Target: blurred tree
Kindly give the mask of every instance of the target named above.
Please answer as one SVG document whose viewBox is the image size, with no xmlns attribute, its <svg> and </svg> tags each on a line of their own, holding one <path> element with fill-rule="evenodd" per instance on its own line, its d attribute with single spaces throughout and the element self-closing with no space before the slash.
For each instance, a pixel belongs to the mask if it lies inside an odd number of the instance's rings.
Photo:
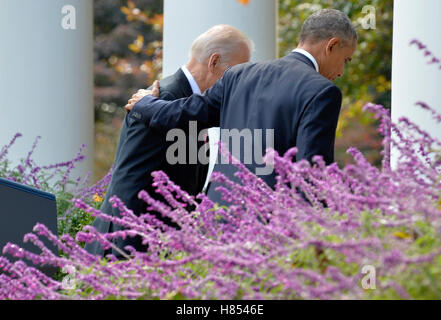
<svg viewBox="0 0 441 320">
<path fill-rule="evenodd" d="M 134 92 L 141 88 L 145 88 L 154 79 L 160 77 L 162 52 L 162 22 L 163 0 L 94 0 L 94 37 L 95 113 L 96 125 L 95 130 L 96 136 L 95 140 L 96 144 L 94 176 L 96 180 L 102 178 L 107 172 L 113 163 L 117 143 L 123 118 L 125 114 L 123 107 Z"/>
<path fill-rule="evenodd" d="M 94 0 L 95 18 L 95 43 L 94 48 L 95 70 L 95 105 L 99 111 L 115 111 L 115 107 L 125 105 L 130 96 L 137 90 L 146 86 L 149 80 L 157 77 L 161 66 L 162 12 L 162 0 Z"/>
</svg>

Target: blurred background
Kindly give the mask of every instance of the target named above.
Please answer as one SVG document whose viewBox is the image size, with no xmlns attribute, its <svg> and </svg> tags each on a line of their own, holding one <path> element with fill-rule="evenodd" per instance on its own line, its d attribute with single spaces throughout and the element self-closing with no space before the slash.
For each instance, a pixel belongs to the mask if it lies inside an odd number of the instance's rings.
<svg viewBox="0 0 441 320">
<path fill-rule="evenodd" d="M 138 89 L 147 87 L 156 79 L 161 79 L 162 58 L 163 0 L 94 0 L 94 65 L 95 145 L 94 172 L 95 180 L 101 179 L 112 165 L 123 119 L 125 115 L 124 106 L 130 98 Z M 344 98 L 336 142 L 336 160 L 340 166 L 350 162 L 352 158 L 345 153 L 349 147 L 354 146 L 361 150 L 368 160 L 380 166 L 381 137 L 377 134 L 375 123 L 371 115 L 362 113 L 362 106 L 369 101 L 391 108 L 391 80 L 393 0 L 311 0 L 306 2 L 297 0 L 280 0 L 278 33 L 279 57 L 284 56 L 296 47 L 302 24 L 310 14 L 319 9 L 330 7 L 341 10 L 347 14 L 357 27 L 359 35 L 359 45 L 353 60 L 346 69 L 344 77 L 338 80 L 337 84 L 342 90 Z M 362 10 L 365 5 L 371 5 L 375 8 L 376 18 L 376 31 L 361 28 L 362 20 L 366 15 Z M 240 0 L 245 6 L 248 0 Z"/>
</svg>

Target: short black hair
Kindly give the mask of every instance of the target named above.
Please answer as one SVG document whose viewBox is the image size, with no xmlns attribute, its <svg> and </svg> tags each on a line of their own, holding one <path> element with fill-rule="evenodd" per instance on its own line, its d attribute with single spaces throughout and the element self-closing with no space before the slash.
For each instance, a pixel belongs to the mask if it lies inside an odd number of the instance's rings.
<svg viewBox="0 0 441 320">
<path fill-rule="evenodd" d="M 316 42 L 336 37 L 340 38 L 343 43 L 347 45 L 356 43 L 358 39 L 358 36 L 354 26 L 348 16 L 339 10 L 331 9 L 323 9 L 314 13 L 307 19 L 303 25 L 300 37 L 300 43 L 309 42 L 316 43 Z"/>
</svg>

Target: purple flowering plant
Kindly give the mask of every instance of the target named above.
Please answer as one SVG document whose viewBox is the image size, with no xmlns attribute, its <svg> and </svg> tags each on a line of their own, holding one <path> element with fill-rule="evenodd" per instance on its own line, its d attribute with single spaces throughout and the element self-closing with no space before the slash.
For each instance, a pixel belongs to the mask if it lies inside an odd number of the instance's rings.
<svg viewBox="0 0 441 320">
<path fill-rule="evenodd" d="M 81 153 L 71 162 L 40 168 L 30 159 L 36 144 L 21 165 L 11 170 L 6 155 L 19 135 L 0 151 L 0 176 L 52 192 L 62 198 L 60 220 L 76 221 L 76 227 L 63 225 L 60 236 L 51 233 L 44 225 L 39 224 L 23 239 L 41 249 L 41 254 L 35 254 L 8 242 L 2 253 L 19 259 L 12 263 L 6 256 L 0 257 L 0 299 L 301 299 L 441 299 L 441 142 L 407 118 L 400 118 L 397 124 L 391 121 L 390 112 L 379 105 L 367 104 L 363 110 L 372 112 L 379 123 L 378 131 L 383 136 L 382 167 L 378 168 L 369 163 L 355 147 L 348 150 L 355 162 L 342 168 L 335 164 L 326 166 L 322 158 L 317 156 L 312 164 L 306 161 L 292 162 L 297 151 L 294 147 L 282 156 L 268 149 L 266 161 L 271 161 L 277 174 L 277 184 L 273 190 L 229 154 L 223 151 L 240 170 L 236 173 L 242 184 L 232 182 L 220 173 L 214 173 L 211 179 L 223 185 L 218 189 L 232 206 L 220 207 L 202 194 L 195 199 L 175 184 L 162 172 L 153 172 L 154 186 L 168 203 L 157 202 L 145 190 L 138 193 L 148 206 L 145 214 L 138 217 L 116 197 L 111 198 L 112 205 L 120 210 L 121 218 L 103 214 L 98 208 L 111 177 L 111 172 L 101 181 L 92 187 L 80 186 L 80 179 L 72 183 L 78 188 L 66 188 L 71 170 L 81 158 Z M 127 247 L 126 259 L 120 262 L 112 254 L 100 259 L 83 250 L 83 243 L 97 241 L 106 249 L 113 247 L 113 238 L 140 236 L 149 247 L 147 254 Z M 99 234 L 90 224 L 97 217 L 121 225 L 126 230 L 107 234 Z M 52 265 L 62 271 L 52 279 L 26 263 L 30 261 L 37 265 Z M 153 215 L 154 211 L 171 218 L 182 227 L 179 231 L 164 224 Z M 418 106 L 431 113 L 436 122 L 441 123 L 441 115 L 424 102 L 417 102 Z M 56 255 L 41 242 L 44 237 L 58 247 L 60 255 Z M 58 174 L 60 183 L 50 186 L 53 176 Z M 400 155 L 391 162 L 391 153 Z M 185 209 L 189 206 L 195 206 L 191 213 Z M 78 214 L 87 218 L 74 220 Z"/>
<path fill-rule="evenodd" d="M 42 249 L 39 256 L 9 243 L 2 251 L 19 259 L 13 263 L 4 257 L 0 257 L 0 299 L 373 299 L 441 299 L 441 158 L 439 154 L 441 143 L 404 117 L 396 124 L 391 122 L 389 111 L 378 105 L 368 104 L 364 109 L 374 113 L 380 124 L 379 131 L 384 137 L 382 168 L 373 167 L 355 147 L 348 150 L 356 162 L 341 168 L 334 164 L 327 167 L 321 157 L 315 157 L 313 165 L 306 161 L 293 162 L 295 148 L 280 156 L 273 150 L 267 151 L 277 173 L 276 189 L 270 188 L 242 164 L 229 156 L 240 170 L 237 174 L 243 184 L 230 181 L 220 173 L 213 174 L 212 180 L 223 184 L 219 188 L 225 199 L 233 203 L 230 207 L 220 207 L 201 194 L 198 201 L 183 191 L 162 172 L 153 173 L 154 185 L 168 203 L 157 202 L 144 190 L 138 194 L 148 205 L 147 213 L 137 218 L 116 196 L 111 201 L 121 212 L 121 218 L 109 216 L 99 211 L 96 206 L 79 197 L 72 200 L 73 207 L 90 215 L 124 226 L 126 230 L 102 235 L 88 224 L 73 238 L 70 234 L 54 235 L 43 225 L 38 225 L 24 239 Z M 114 238 L 140 235 L 149 246 L 148 253 L 137 252 L 128 246 L 127 260 L 119 261 L 112 255 L 100 259 L 86 252 L 81 243 L 99 241 L 104 248 L 112 248 Z M 65 273 L 63 279 L 51 279 L 25 262 L 59 267 Z M 153 215 L 153 210 L 171 218 L 181 226 L 180 232 L 165 225 Z M 40 238 L 48 238 L 63 253 L 57 256 L 45 247 Z M 363 287 L 366 265 L 375 271 L 368 282 L 368 287 Z M 391 148 L 401 152 L 396 164 L 391 165 Z M 440 116 L 425 103 L 417 103 L 422 107 L 429 110 L 440 123 Z M 184 208 L 193 204 L 196 208 L 191 214 Z"/>
</svg>

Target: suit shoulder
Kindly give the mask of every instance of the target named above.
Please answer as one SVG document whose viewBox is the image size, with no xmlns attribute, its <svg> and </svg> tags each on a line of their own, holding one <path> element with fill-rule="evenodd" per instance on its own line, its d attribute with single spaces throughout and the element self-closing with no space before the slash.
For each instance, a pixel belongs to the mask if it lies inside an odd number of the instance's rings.
<svg viewBox="0 0 441 320">
<path fill-rule="evenodd" d="M 166 89 L 164 90 L 169 90 L 175 87 L 176 85 L 176 79 L 174 75 L 173 75 L 166 77 L 161 80 L 160 81 L 160 87 Z"/>
<path fill-rule="evenodd" d="M 246 63 L 245 63 L 233 66 L 226 70 L 225 75 L 230 76 L 238 75 L 242 73 L 257 67 L 260 64 L 258 63 L 248 62 Z"/>
<path fill-rule="evenodd" d="M 187 79 L 182 71 L 178 70 L 178 72 L 161 80 L 160 83 L 160 90 L 161 96 L 159 97 L 163 100 L 174 100 L 191 95 L 192 92 L 191 87 Z"/>
<path fill-rule="evenodd" d="M 171 101 L 178 99 L 179 99 L 179 92 L 178 90 L 179 88 L 172 76 L 170 77 L 164 78 L 164 79 L 160 81 L 160 94 L 159 98 L 162 100 L 166 100 Z M 147 89 L 151 90 L 153 86 L 151 86 Z"/>
<path fill-rule="evenodd" d="M 160 98 L 164 100 L 177 99 L 177 95 L 179 92 L 179 84 L 176 80 L 174 76 L 170 76 L 165 78 L 160 81 Z"/>
<path fill-rule="evenodd" d="M 314 70 L 309 68 L 310 69 L 309 75 L 308 77 L 318 93 L 325 91 L 329 94 L 333 94 L 341 96 L 342 95 L 341 91 L 338 86 L 337 86 L 331 81 L 323 76 L 319 73 Z"/>
<path fill-rule="evenodd" d="M 234 66 L 227 70 L 225 74 L 227 78 L 236 80 L 242 78 L 248 79 L 252 79 L 264 77 L 273 74 L 273 73 L 277 67 L 276 61 L 256 62 L 249 62 Z"/>
<path fill-rule="evenodd" d="M 272 60 L 260 62 L 249 62 L 234 66 L 233 67 L 228 70 L 231 70 L 237 72 L 249 71 L 254 70 L 262 70 L 270 68 L 278 67 L 280 62 L 280 59 L 275 59 L 277 60 Z"/>
<path fill-rule="evenodd" d="M 336 96 L 334 97 L 342 99 L 342 93 L 339 87 L 329 80 L 323 77 L 322 77 L 325 81 L 324 80 L 321 84 L 322 89 L 321 92 L 326 92 L 326 94 Z"/>
</svg>

